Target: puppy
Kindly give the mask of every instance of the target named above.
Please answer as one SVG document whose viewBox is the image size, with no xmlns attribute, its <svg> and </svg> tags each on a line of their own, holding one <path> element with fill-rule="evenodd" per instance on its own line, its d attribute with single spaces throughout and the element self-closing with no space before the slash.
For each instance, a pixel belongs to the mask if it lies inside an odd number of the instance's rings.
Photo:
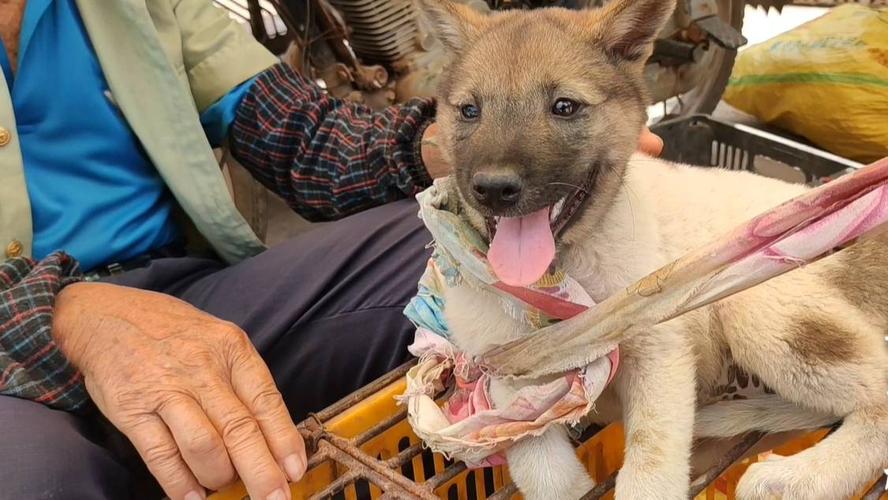
<svg viewBox="0 0 888 500">
<path fill-rule="evenodd" d="M 611 0 L 602 9 L 579 11 L 557 9 L 501 12 L 486 16 L 448 0 L 417 0 L 453 59 L 440 82 L 438 120 L 444 154 L 454 167 L 455 186 L 467 219 L 483 234 L 496 225 L 489 257 L 499 276 L 516 284 L 543 271 L 555 255 L 533 241 L 553 237 L 560 264 L 599 302 L 691 250 L 709 242 L 749 218 L 803 192 L 807 188 L 747 173 L 675 165 L 633 153 L 647 105 L 643 68 L 657 34 L 675 8 L 673 0 Z M 689 459 L 693 436 L 733 436 L 754 430 L 773 432 L 811 428 L 842 420 L 841 428 L 813 448 L 796 455 L 752 465 L 739 484 L 738 498 L 836 499 L 850 496 L 888 467 L 888 353 L 884 339 L 888 322 L 888 240 L 866 243 L 651 329 L 620 346 L 622 358 L 618 375 L 596 404 L 591 420 L 602 424 L 622 419 L 626 430 L 625 461 L 616 481 L 617 499 L 686 499 L 689 491 Z M 576 499 L 594 487 L 562 428 L 553 428 L 544 435 L 520 441 L 507 452 L 510 472 L 524 495 L 531 499 Z M 497 298 L 465 285 L 448 291 L 446 314 L 454 342 L 470 355 L 479 355 L 526 332 L 503 311 Z M 500 381 L 490 387 L 494 405 L 505 405 L 520 386 Z M 563 206 L 580 190 L 583 203 L 564 220 Z"/>
</svg>

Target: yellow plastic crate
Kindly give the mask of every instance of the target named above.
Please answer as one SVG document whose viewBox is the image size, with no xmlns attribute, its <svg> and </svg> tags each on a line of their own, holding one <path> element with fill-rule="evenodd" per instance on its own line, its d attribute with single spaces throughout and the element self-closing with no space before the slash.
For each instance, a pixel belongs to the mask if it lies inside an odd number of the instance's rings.
<svg viewBox="0 0 888 500">
<path fill-rule="evenodd" d="M 424 449 L 407 422 L 404 408 L 396 405 L 395 397 L 405 391 L 404 374 L 410 365 L 406 365 L 303 422 L 300 427 L 313 454 L 309 461 L 309 469 L 302 481 L 291 485 L 293 499 L 334 498 L 349 500 L 369 498 L 441 498 L 451 500 L 520 498 L 509 478 L 507 467 L 468 471 L 463 464 L 446 461 L 442 456 Z M 577 453 L 598 485 L 586 498 L 612 499 L 614 479 L 622 463 L 623 431 L 619 424 L 613 424 L 597 431 L 578 446 Z M 733 499 L 737 482 L 749 465 L 759 457 L 742 458 L 762 437 L 756 434 L 725 450 L 722 461 L 694 478 L 692 490 L 695 500 Z M 776 455 L 791 455 L 814 445 L 829 433 L 827 428 L 793 438 L 772 450 Z M 884 478 L 874 478 L 874 483 L 854 500 L 888 500 Z M 243 500 L 249 498 L 241 483 L 210 496 L 210 500 Z"/>
</svg>

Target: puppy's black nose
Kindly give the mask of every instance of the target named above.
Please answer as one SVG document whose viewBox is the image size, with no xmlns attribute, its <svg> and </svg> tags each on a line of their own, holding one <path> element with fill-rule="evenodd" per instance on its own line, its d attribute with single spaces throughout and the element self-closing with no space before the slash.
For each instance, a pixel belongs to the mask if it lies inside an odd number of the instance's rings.
<svg viewBox="0 0 888 500">
<path fill-rule="evenodd" d="M 517 204 L 521 194 L 522 188 L 521 178 L 515 172 L 479 172 L 474 175 L 472 181 L 473 196 L 481 204 L 495 211 L 507 209 Z"/>
</svg>

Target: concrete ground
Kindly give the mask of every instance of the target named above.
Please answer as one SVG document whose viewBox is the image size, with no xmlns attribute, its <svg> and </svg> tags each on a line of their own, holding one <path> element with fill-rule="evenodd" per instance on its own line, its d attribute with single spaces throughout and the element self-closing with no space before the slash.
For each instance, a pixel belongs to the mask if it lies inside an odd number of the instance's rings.
<svg viewBox="0 0 888 500">
<path fill-rule="evenodd" d="M 824 14 L 829 9 L 810 7 L 785 7 L 781 14 L 774 10 L 767 12 L 763 9 L 747 7 L 744 19 L 743 35 L 749 40 L 748 46 L 760 43 Z M 271 245 L 284 241 L 304 230 L 308 227 L 308 223 L 294 214 L 279 198 L 269 195 L 267 243 Z M 712 116 L 724 121 L 762 127 L 754 118 L 739 111 L 722 102 Z"/>
</svg>

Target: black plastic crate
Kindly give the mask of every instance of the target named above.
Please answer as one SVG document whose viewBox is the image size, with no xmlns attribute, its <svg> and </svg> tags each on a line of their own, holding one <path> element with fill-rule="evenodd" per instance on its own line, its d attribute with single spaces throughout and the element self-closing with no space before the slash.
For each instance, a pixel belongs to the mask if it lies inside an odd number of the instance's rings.
<svg viewBox="0 0 888 500">
<path fill-rule="evenodd" d="M 861 164 L 792 140 L 748 126 L 721 122 L 706 115 L 695 115 L 688 117 L 664 121 L 652 126 L 651 130 L 664 139 L 665 146 L 662 157 L 667 160 L 694 165 L 748 171 L 793 182 L 805 183 L 815 186 L 861 167 Z"/>
</svg>

